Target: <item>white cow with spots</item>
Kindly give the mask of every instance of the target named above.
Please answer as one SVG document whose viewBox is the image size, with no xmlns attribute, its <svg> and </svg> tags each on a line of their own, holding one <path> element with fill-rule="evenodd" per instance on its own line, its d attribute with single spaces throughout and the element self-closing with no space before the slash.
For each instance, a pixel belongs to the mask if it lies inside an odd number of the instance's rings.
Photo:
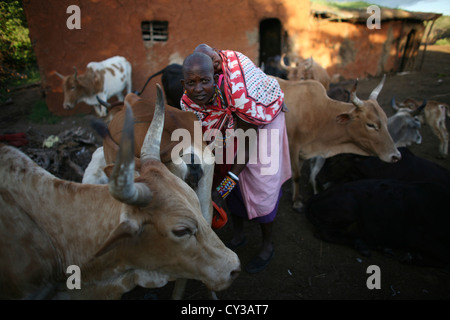
<svg viewBox="0 0 450 320">
<path fill-rule="evenodd" d="M 107 113 L 107 109 L 98 102 L 96 96 L 105 101 L 114 96 L 120 101 L 124 101 L 124 96 L 123 91 L 126 90 L 126 94 L 131 93 L 132 81 L 132 66 L 124 57 L 116 56 L 100 62 L 90 62 L 87 66 L 85 74 L 77 75 L 77 70 L 74 66 L 75 71 L 73 75 L 64 76 L 59 73 L 55 73 L 63 79 L 64 100 L 63 105 L 64 109 L 72 109 L 80 102 L 84 102 L 89 105 L 93 106 L 98 116 L 105 117 Z"/>
</svg>

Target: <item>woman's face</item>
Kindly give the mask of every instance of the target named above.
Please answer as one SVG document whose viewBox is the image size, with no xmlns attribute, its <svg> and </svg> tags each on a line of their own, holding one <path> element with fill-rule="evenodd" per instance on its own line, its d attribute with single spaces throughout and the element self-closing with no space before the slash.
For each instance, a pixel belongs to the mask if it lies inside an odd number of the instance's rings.
<svg viewBox="0 0 450 320">
<path fill-rule="evenodd" d="M 214 68 L 214 72 L 217 74 L 222 72 L 222 60 L 217 52 L 213 50 L 211 50 L 211 51 L 207 53 L 211 58 L 213 63 Z"/>
<path fill-rule="evenodd" d="M 187 96 L 194 102 L 199 105 L 203 105 L 207 104 L 214 94 L 214 75 L 211 69 L 210 65 L 206 66 L 203 64 L 193 64 L 189 69 L 184 71 L 184 78 L 181 83 L 186 91 Z"/>
<path fill-rule="evenodd" d="M 222 59 L 218 53 L 212 48 L 208 46 L 205 46 L 195 50 L 204 53 L 209 56 L 212 60 L 215 74 L 219 74 L 222 73 Z"/>
</svg>

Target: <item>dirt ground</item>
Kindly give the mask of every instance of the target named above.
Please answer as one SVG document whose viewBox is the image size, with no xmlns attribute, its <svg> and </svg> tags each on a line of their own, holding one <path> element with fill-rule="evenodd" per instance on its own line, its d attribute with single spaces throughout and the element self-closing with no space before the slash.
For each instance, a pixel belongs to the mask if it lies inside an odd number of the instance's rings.
<svg viewBox="0 0 450 320">
<path fill-rule="evenodd" d="M 217 294 L 219 299 L 256 300 L 331 299 L 450 299 L 450 272 L 438 268 L 403 265 L 393 258 L 374 251 L 367 259 L 351 248 L 324 242 L 314 237 L 312 227 L 303 214 L 296 213 L 291 207 L 291 184 L 289 180 L 284 186 L 282 199 L 274 225 L 274 237 L 275 255 L 269 266 L 259 274 L 251 275 L 243 271 L 230 288 Z M 395 96 L 398 102 L 408 97 L 440 101 L 450 104 L 450 46 L 429 46 L 425 58 L 422 70 L 405 74 L 387 74 L 387 82 L 377 99 L 389 117 L 393 112 L 390 105 L 391 96 Z M 53 125 L 36 125 L 29 122 L 28 116 L 34 103 L 41 98 L 39 86 L 13 91 L 13 104 L 0 106 L 0 134 L 24 132 L 38 136 L 42 139 L 69 129 L 75 130 L 80 127 L 90 130 L 90 120 L 93 115 L 81 115 L 63 118 L 60 123 Z M 437 160 L 438 150 L 438 139 L 426 125 L 422 130 L 423 140 L 421 145 L 416 145 L 409 148 L 416 154 L 450 169 L 450 158 Z M 249 241 L 247 245 L 238 249 L 237 253 L 244 267 L 258 251 L 260 238 L 259 225 L 248 222 L 245 227 Z M 174 283 L 170 283 L 161 289 L 148 289 L 138 288 L 122 297 L 126 299 L 169 299 Z M 209 299 L 208 291 L 204 285 L 197 281 L 191 280 L 188 284 L 184 299 Z M 381 273 L 381 289 L 368 290 L 366 283 L 369 276 L 366 269 L 371 265 L 379 266 Z M 380 78 L 360 80 L 358 88 L 358 96 L 362 99 L 367 99 L 370 92 L 378 83 Z M 230 240 L 231 234 L 231 222 L 217 233 L 225 243 Z M 79 176 L 68 173 L 65 179 L 80 180 Z M 78 165 L 84 169 L 87 164 L 85 159 Z M 101 141 L 96 137 L 95 145 L 100 145 Z M 450 128 L 450 119 L 447 119 L 447 127 Z M 88 149 L 92 151 L 95 146 L 90 145 Z M 26 152 L 26 147 L 21 148 Z"/>
</svg>

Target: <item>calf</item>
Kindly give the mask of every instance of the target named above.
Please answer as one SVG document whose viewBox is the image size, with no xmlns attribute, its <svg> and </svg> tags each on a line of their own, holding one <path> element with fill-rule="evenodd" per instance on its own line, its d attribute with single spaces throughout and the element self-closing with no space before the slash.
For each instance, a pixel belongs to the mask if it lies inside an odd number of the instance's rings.
<svg viewBox="0 0 450 320">
<path fill-rule="evenodd" d="M 408 252 L 401 260 L 411 264 L 448 266 L 450 262 L 450 234 L 448 230 L 450 223 L 450 216 L 447 211 L 450 197 L 450 189 L 441 185 L 427 182 L 407 182 L 391 180 L 362 180 L 349 183 L 329 189 L 312 197 L 307 203 L 305 207 L 306 216 L 315 228 L 315 235 L 325 241 L 352 246 L 365 256 L 370 255 L 370 249 L 395 249 Z"/>
<path fill-rule="evenodd" d="M 123 89 L 127 94 L 131 92 L 132 82 L 132 66 L 124 57 L 116 56 L 100 62 L 90 62 L 87 66 L 85 74 L 78 75 L 77 69 L 74 67 L 75 71 L 73 75 L 66 76 L 56 73 L 63 81 L 64 101 L 63 105 L 64 109 L 72 109 L 80 102 L 84 102 L 89 105 L 93 106 L 98 116 L 105 117 L 107 113 L 106 108 L 98 103 L 96 96 L 106 102 L 111 96 L 116 96 L 119 101 L 124 101 Z"/>
<path fill-rule="evenodd" d="M 325 69 L 312 58 L 305 59 L 298 63 L 292 63 L 288 67 L 284 62 L 284 54 L 280 60 L 280 65 L 287 73 L 287 79 L 295 81 L 302 80 L 315 80 L 319 82 L 324 86 L 326 90 L 329 90 L 330 82 L 331 81 L 329 76 Z"/>
<path fill-rule="evenodd" d="M 439 158 L 446 158 L 448 154 L 448 150 L 449 136 L 446 126 L 446 115 L 450 117 L 450 107 L 448 104 L 432 100 L 429 100 L 427 103 L 423 114 L 417 116 L 422 124 L 426 124 L 430 126 L 433 132 L 438 138 L 440 142 L 439 149 Z M 400 113 L 405 110 L 416 109 L 420 104 L 420 102 L 412 98 L 408 98 L 398 105 L 397 105 L 393 99 L 392 105 L 393 109 Z"/>
</svg>

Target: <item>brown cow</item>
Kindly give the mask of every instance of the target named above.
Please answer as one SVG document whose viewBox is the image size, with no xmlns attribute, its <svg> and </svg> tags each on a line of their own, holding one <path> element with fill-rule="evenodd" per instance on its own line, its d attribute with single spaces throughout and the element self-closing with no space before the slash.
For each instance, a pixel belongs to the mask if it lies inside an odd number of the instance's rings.
<svg viewBox="0 0 450 320">
<path fill-rule="evenodd" d="M 295 81 L 304 80 L 314 80 L 318 81 L 329 91 L 330 80 L 331 81 L 329 76 L 325 69 L 319 64 L 311 57 L 303 60 L 298 63 L 292 63 L 288 67 L 284 62 L 284 54 L 280 61 L 280 66 L 287 71 L 287 79 Z"/>
<path fill-rule="evenodd" d="M 439 149 L 439 158 L 447 158 L 448 152 L 449 134 L 446 127 L 446 115 L 450 118 L 450 107 L 448 104 L 440 102 L 433 100 L 429 100 L 426 105 L 423 113 L 417 116 L 422 124 L 426 124 L 430 126 L 433 132 L 438 138 L 440 142 Z M 393 100 L 392 106 L 398 113 L 402 108 L 406 108 L 414 110 L 421 104 L 421 102 L 412 98 L 408 98 L 398 105 Z"/>
<path fill-rule="evenodd" d="M 384 79 L 373 91 L 367 101 L 361 101 L 356 95 L 356 83 L 351 93 L 351 103 L 347 103 L 330 99 L 327 95 L 324 87 L 318 82 L 313 80 L 297 81 L 284 80 L 276 78 L 285 94 L 285 102 L 289 110 L 289 115 L 286 119 L 286 123 L 290 148 L 293 188 L 293 208 L 300 211 L 303 206 L 298 187 L 302 167 L 304 160 L 317 156 L 327 158 L 340 153 L 351 153 L 363 155 L 375 155 L 385 162 L 395 162 L 401 159 L 401 154 L 397 149 L 387 129 L 387 118 L 385 113 L 376 101 L 378 95 L 384 83 Z"/>
<path fill-rule="evenodd" d="M 20 151 L 12 147 L 1 145 L 0 150 L 0 298 L 86 298 L 98 299 L 117 298 L 138 285 L 144 287 L 160 287 L 178 277 L 198 279 L 214 290 L 222 290 L 228 287 L 236 277 L 240 269 L 239 260 L 235 253 L 226 248 L 202 216 L 197 196 L 188 185 L 170 172 L 160 161 L 160 143 L 164 118 L 164 103 L 162 99 L 162 91 L 159 87 L 156 114 L 147 134 L 141 153 L 140 178 L 134 179 L 134 155 L 133 118 L 131 108 L 127 107 L 125 124 L 117 160 L 109 185 L 87 185 L 61 180 L 39 167 Z M 70 289 L 67 271 L 74 266 L 79 266 L 80 289 Z"/>
<path fill-rule="evenodd" d="M 207 222 L 211 223 L 213 211 L 211 197 L 211 190 L 213 181 L 214 163 L 214 157 L 208 148 L 206 142 L 202 138 L 202 130 L 197 118 L 194 113 L 188 113 L 166 104 L 165 109 L 165 120 L 161 141 L 161 160 L 171 172 L 189 184 L 195 191 L 199 199 L 203 215 Z M 99 183 L 101 179 L 107 179 L 103 172 L 103 167 L 113 164 L 119 148 L 117 143 L 121 138 L 125 115 L 124 108 L 115 114 L 108 126 L 110 135 L 104 135 L 103 146 L 103 151 L 97 152 L 86 170 L 83 182 Z M 149 101 L 143 99 L 132 93 L 126 96 L 125 100 L 131 107 L 135 116 L 134 126 L 135 138 L 135 157 L 136 167 L 140 168 L 140 151 L 144 141 L 145 135 L 152 120 L 155 106 Z M 181 142 L 173 136 L 177 129 L 184 130 L 190 136 L 190 140 Z M 181 299 L 185 283 L 178 281 L 172 298 Z M 174 161 L 173 156 L 179 156 L 177 150 L 181 152 L 183 161 L 178 164 Z M 174 150 L 179 147 L 181 143 L 186 143 L 187 148 Z M 99 179 L 98 182 L 92 179 Z M 193 159 L 197 162 L 191 161 Z"/>
<path fill-rule="evenodd" d="M 93 106 L 98 116 L 105 117 L 107 113 L 106 108 L 100 105 L 96 97 L 97 96 L 101 99 L 107 101 L 111 96 L 116 96 L 119 101 L 123 101 L 123 89 L 127 93 L 131 93 L 132 79 L 131 77 L 132 69 L 131 65 L 124 57 L 116 56 L 100 62 L 90 62 L 87 66 L 85 74 L 78 75 L 76 67 L 73 75 L 66 76 L 56 73 L 63 81 L 64 100 L 63 105 L 64 109 L 73 109 L 77 103 L 82 102 Z"/>
</svg>

